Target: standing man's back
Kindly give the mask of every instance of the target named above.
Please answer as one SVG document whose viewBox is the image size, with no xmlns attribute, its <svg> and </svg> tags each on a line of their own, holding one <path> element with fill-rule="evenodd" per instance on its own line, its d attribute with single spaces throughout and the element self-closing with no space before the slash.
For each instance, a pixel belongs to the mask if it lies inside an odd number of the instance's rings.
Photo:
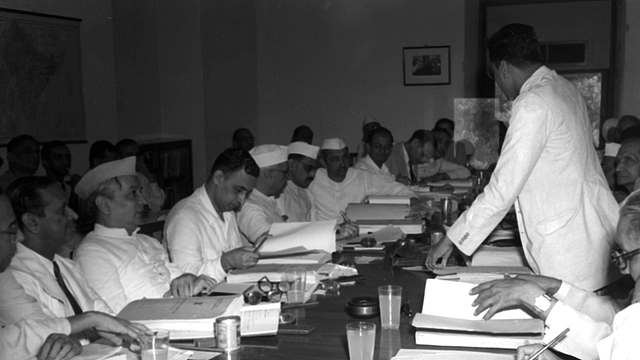
<svg viewBox="0 0 640 360">
<path fill-rule="evenodd" d="M 515 202 L 520 235 L 528 262 L 536 273 L 559 278 L 588 290 L 595 290 L 608 284 L 616 274 L 608 261 L 618 217 L 618 207 L 608 187 L 598 161 L 591 137 L 592 131 L 585 104 L 578 90 L 565 79 L 543 65 L 538 42 L 533 28 L 519 23 L 506 26 L 493 35 L 489 43 L 490 59 L 496 83 L 509 99 L 515 99 L 502 151 L 494 173 L 484 192 L 451 228 L 447 235 L 430 253 L 426 265 L 430 268 L 442 266 L 450 254 L 454 244 L 465 254 L 472 254 Z"/>
</svg>

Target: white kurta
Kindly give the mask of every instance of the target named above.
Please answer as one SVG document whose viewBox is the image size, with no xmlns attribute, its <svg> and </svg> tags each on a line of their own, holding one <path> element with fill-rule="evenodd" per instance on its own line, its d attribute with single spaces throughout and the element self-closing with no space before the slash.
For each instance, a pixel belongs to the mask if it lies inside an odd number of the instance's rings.
<svg viewBox="0 0 640 360">
<path fill-rule="evenodd" d="M 50 334 L 57 333 L 69 335 L 71 330 L 69 322 L 66 318 L 53 318 L 49 319 L 29 320 L 22 320 L 17 323 L 0 327 L 0 359 L 14 360 L 29 360 L 34 359 L 47 338 Z"/>
<path fill-rule="evenodd" d="M 383 164 L 382 167 L 378 167 L 368 154 L 367 156 L 357 161 L 357 163 L 353 166 L 354 168 L 371 172 L 377 175 L 384 180 L 390 182 L 395 182 L 395 175 L 391 174 L 386 164 Z"/>
<path fill-rule="evenodd" d="M 241 236 L 236 221 L 235 212 L 223 212 L 224 219 L 220 219 L 213 206 L 203 185 L 195 191 L 192 195 L 176 204 L 169 214 L 166 222 L 165 229 L 168 249 L 172 259 L 184 271 L 200 275 L 205 274 L 219 281 L 223 281 L 227 274 L 223 269 L 220 262 L 221 257 L 224 253 L 243 246 Z"/>
<path fill-rule="evenodd" d="M 277 222 L 285 222 L 278 209 L 277 200 L 273 197 L 268 197 L 255 188 L 246 200 L 241 209 L 237 214 L 237 220 L 239 228 L 242 234 L 248 242 L 253 243 L 264 233 L 269 231 L 272 223 Z"/>
<path fill-rule="evenodd" d="M 599 296 L 595 293 L 574 287 L 564 281 L 560 289 L 554 296 L 558 301 L 549 314 L 544 324 L 548 328 L 543 342 L 548 343 L 558 334 L 568 327 L 570 331 L 562 341 L 553 348 L 583 360 L 598 359 L 596 343 L 610 334 L 612 330 L 611 326 L 620 307 L 617 301 L 607 296 Z"/>
<path fill-rule="evenodd" d="M 345 211 L 349 203 L 362 203 L 368 196 L 377 195 L 394 195 L 411 197 L 415 197 L 415 194 L 405 186 L 396 182 L 386 182 L 376 175 L 369 172 L 357 169 L 349 168 L 345 179 L 339 183 L 335 182 L 328 177 L 326 169 L 318 169 L 316 177 L 309 187 L 309 191 L 312 198 L 312 202 L 314 207 L 312 211 L 312 220 L 316 221 L 329 220 L 342 220 L 340 212 Z"/>
<path fill-rule="evenodd" d="M 611 282 L 619 273 L 612 265 L 609 258 L 618 217 L 618 206 L 607 185 L 592 142 L 592 128 L 582 96 L 573 85 L 553 71 L 543 66 L 526 81 L 514 103 L 502 151 L 495 170 L 488 185 L 468 210 L 464 212 L 448 232 L 449 237 L 457 247 L 467 254 L 473 253 L 515 202 L 521 240 L 529 264 L 536 273 L 561 279 L 587 290 L 596 290 Z"/>
<path fill-rule="evenodd" d="M 613 324 L 613 331 L 611 335 L 597 343 L 597 348 L 600 360 L 636 360 L 640 359 L 640 354 L 638 342 L 638 335 L 640 332 L 640 303 L 636 303 L 628 307 L 616 315 Z"/>
<path fill-rule="evenodd" d="M 6 325 L 13 324 L 23 319 L 28 315 L 28 319 L 49 318 L 43 311 L 42 308 L 35 298 L 26 294 L 23 287 L 17 281 L 10 270 L 0 273 L 0 325 Z"/>
<path fill-rule="evenodd" d="M 42 310 L 47 316 L 53 318 L 71 316 L 75 314 L 67 298 L 58 284 L 53 273 L 53 263 L 30 249 L 21 244 L 17 244 L 18 249 L 9 268 L 19 284 L 23 287 L 26 294 L 36 299 Z M 61 273 L 69 290 L 77 301 L 83 311 L 99 311 L 111 314 L 115 313 L 90 286 L 79 266 L 74 261 L 55 255 L 54 260 L 58 264 Z M 29 319 L 31 314 L 17 314 L 16 311 L 13 315 L 21 319 Z"/>
<path fill-rule="evenodd" d="M 170 263 L 166 251 L 156 239 L 142 234 L 138 234 L 137 230 L 130 236 L 125 229 L 111 229 L 96 223 L 94 230 L 88 234 L 76 251 L 76 258 L 82 269 L 89 283 L 117 314 L 129 302 L 143 298 L 161 298 L 170 288 L 170 282 L 183 273 L 175 264 Z"/>
<path fill-rule="evenodd" d="M 307 222 L 311 220 L 311 215 L 312 203 L 306 189 L 298 187 L 296 184 L 289 180 L 285 189 L 281 195 L 277 200 L 278 209 L 280 214 L 287 217 L 287 222 Z"/>
</svg>

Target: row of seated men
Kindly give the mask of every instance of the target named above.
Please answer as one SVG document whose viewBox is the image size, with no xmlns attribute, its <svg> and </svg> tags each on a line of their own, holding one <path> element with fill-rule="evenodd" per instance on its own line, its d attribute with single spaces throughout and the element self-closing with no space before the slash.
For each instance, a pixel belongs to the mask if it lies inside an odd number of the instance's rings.
<svg viewBox="0 0 640 360">
<path fill-rule="evenodd" d="M 84 238 L 76 250 L 74 260 L 66 259 L 58 254 L 73 231 L 76 215 L 69 207 L 68 199 L 60 183 L 49 177 L 25 176 L 13 181 L 3 198 L 7 231 L 16 254 L 7 272 L 3 273 L 0 300 L 0 320 L 6 325 L 44 318 L 55 319 L 75 316 L 92 311 L 115 315 L 130 301 L 144 297 L 189 296 L 211 288 L 215 282 L 223 280 L 228 270 L 255 265 L 258 255 L 246 248 L 250 236 L 241 237 L 236 221 L 236 211 L 240 211 L 248 195 L 259 200 L 260 189 L 271 196 L 270 188 L 275 184 L 281 193 L 288 184 L 295 190 L 288 203 L 295 207 L 289 213 L 303 220 L 311 219 L 311 203 L 305 189 L 313 182 L 318 166 L 318 148 L 304 143 L 295 143 L 287 147 L 268 145 L 255 147 L 251 153 L 237 149 L 228 149 L 218 157 L 205 184 L 173 208 L 167 220 L 166 231 L 167 246 L 174 261 L 170 263 L 168 253 L 157 240 L 138 233 L 137 226 L 147 201 L 142 194 L 135 157 L 104 163 L 90 170 L 76 185 L 75 193 L 90 205 L 96 220 L 94 231 Z M 370 194 L 413 194 L 405 185 L 383 180 L 368 172 L 347 167 L 348 150 L 341 139 L 327 139 L 319 161 L 328 169 L 319 171 L 326 179 L 347 180 L 346 185 L 358 187 L 358 203 Z M 32 355 L 43 340 L 43 336 L 24 336 L 23 342 L 17 341 L 12 348 Z M 333 208 L 342 197 L 333 195 L 323 201 L 326 217 L 339 217 L 340 208 Z M 338 227 L 337 238 L 351 237 L 358 231 L 348 223 Z M 14 252 L 10 247 L 5 253 L 10 259 Z M 320 193 L 330 191 L 318 186 Z M 279 216 L 276 221 L 285 221 L 286 217 Z"/>
<path fill-rule="evenodd" d="M 7 156 L 8 168 L 0 176 L 0 188 L 5 189 L 14 181 L 21 177 L 35 175 L 39 170 L 41 163 L 45 174 L 58 182 L 67 195 L 73 209 L 82 212 L 77 196 L 73 193 L 73 189 L 82 176 L 70 173 L 73 161 L 69 147 L 63 142 L 54 140 L 41 144 L 32 136 L 28 134 L 23 134 L 12 138 L 7 145 Z M 165 202 L 165 192 L 157 185 L 157 179 L 150 172 L 142 159 L 138 143 L 132 139 L 122 139 L 115 145 L 105 140 L 100 140 L 93 143 L 89 150 L 89 170 L 107 162 L 132 156 L 136 156 L 140 161 L 137 162 L 136 169 L 142 182 L 144 194 L 148 201 L 148 205 L 151 210 L 159 210 Z"/>
<path fill-rule="evenodd" d="M 342 140 L 335 138 L 324 141 L 321 149 L 305 143 L 295 143 L 285 147 L 274 145 L 259 145 L 249 152 L 229 148 L 217 158 L 204 185 L 174 207 L 167 218 L 166 239 L 172 262 L 164 248 L 155 240 L 138 233 L 137 228 L 146 200 L 142 194 L 134 157 L 103 164 L 90 171 L 77 183 L 75 193 L 90 204 L 96 218 L 95 228 L 82 242 L 76 252 L 75 261 L 62 258 L 56 253 L 65 241 L 75 216 L 60 185 L 51 179 L 43 177 L 26 177 L 18 179 L 7 190 L 16 215 L 5 224 L 17 223 L 24 237 L 10 266 L 10 273 L 4 275 L 0 297 L 0 316 L 3 324 L 13 324 L 41 315 L 50 318 L 63 318 L 94 310 L 114 315 L 130 301 L 143 297 L 188 296 L 210 288 L 217 281 L 222 281 L 229 270 L 253 266 L 259 257 L 249 248 L 253 233 L 261 236 L 259 217 L 264 214 L 265 222 L 288 221 L 295 216 L 313 220 L 338 219 L 349 202 L 361 202 L 366 196 L 392 194 L 413 196 L 411 190 L 399 183 L 385 180 L 372 172 L 348 167 L 348 149 Z M 433 142 L 420 142 L 420 133 L 430 139 L 427 131 L 419 131 L 405 143 L 402 166 L 410 173 L 409 156 L 415 152 L 422 152 L 421 160 L 433 150 Z M 356 230 L 347 223 L 338 228 L 337 238 L 353 236 Z M 28 352 L 42 343 L 42 337 L 27 337 L 24 351 Z M 373 159 L 377 142 L 370 141 L 371 160 L 378 166 Z M 388 153 L 393 139 L 378 148 Z M 272 218 L 269 210 L 285 209 Z M 386 131 L 381 129 L 371 133 L 371 139 Z M 632 248 L 629 244 L 618 244 L 624 249 Z M 57 280 L 63 278 L 68 290 Z M 415 139 L 421 146 L 411 146 Z M 317 158 L 324 168 L 319 170 Z M 34 306 L 40 308 L 40 312 L 33 311 Z"/>
</svg>

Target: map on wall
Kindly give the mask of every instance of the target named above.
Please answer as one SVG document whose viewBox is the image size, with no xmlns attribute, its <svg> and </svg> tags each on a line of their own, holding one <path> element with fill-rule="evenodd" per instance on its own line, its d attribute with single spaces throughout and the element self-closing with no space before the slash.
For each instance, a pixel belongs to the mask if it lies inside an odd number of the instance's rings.
<svg viewBox="0 0 640 360">
<path fill-rule="evenodd" d="M 0 9 L 0 143 L 6 143 L 14 136 L 26 133 L 30 134 L 40 141 L 55 140 L 68 141 L 85 139 L 85 115 L 83 99 L 80 36 L 80 20 L 60 17 Z"/>
</svg>

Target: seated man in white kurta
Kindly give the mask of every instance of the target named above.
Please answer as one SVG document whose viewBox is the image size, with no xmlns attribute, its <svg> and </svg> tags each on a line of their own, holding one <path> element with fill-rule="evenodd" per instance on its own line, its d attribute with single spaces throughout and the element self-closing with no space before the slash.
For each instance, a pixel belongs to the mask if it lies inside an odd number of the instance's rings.
<svg viewBox="0 0 640 360">
<path fill-rule="evenodd" d="M 383 127 L 378 127 L 369 133 L 369 138 L 367 139 L 368 147 L 368 154 L 357 162 L 354 166 L 355 169 L 359 169 L 371 172 L 377 175 L 384 180 L 390 182 L 395 182 L 395 175 L 391 174 L 385 163 L 391 154 L 394 140 L 392 133 L 387 129 Z"/>
<path fill-rule="evenodd" d="M 272 223 L 285 221 L 279 211 L 276 198 L 280 196 L 287 185 L 288 175 L 289 170 L 287 161 L 288 151 L 287 147 L 278 145 L 266 144 L 268 145 L 258 145 L 249 151 L 261 170 L 254 189 L 247 198 L 245 203 L 237 214 L 238 226 L 245 240 L 253 244 L 264 234 L 268 232 Z"/>
<path fill-rule="evenodd" d="M 342 220 L 340 211 L 345 211 L 349 203 L 361 203 L 370 195 L 389 195 L 404 196 L 415 198 L 415 194 L 405 186 L 396 182 L 387 182 L 370 172 L 348 167 L 349 161 L 349 153 L 346 144 L 340 138 L 331 138 L 324 141 L 321 148 L 319 160 L 325 168 L 317 171 L 316 178 L 309 187 L 314 207 L 312 211 L 312 219 L 317 221 L 322 220 Z"/>
<path fill-rule="evenodd" d="M 251 250 L 243 248 L 243 243 L 236 221 L 235 210 L 239 210 L 255 186 L 260 170 L 249 153 L 240 149 L 227 149 L 220 154 L 214 163 L 206 183 L 195 191 L 192 195 L 176 204 L 169 214 L 166 222 L 165 229 L 168 249 L 174 262 L 185 271 L 208 275 L 219 281 L 224 279 L 228 270 L 251 267 L 257 263 L 258 255 Z"/>
<path fill-rule="evenodd" d="M 66 195 L 58 183 L 47 177 L 24 177 L 15 182 L 9 189 L 12 205 L 15 212 L 17 222 L 24 235 L 23 243 L 17 245 L 17 252 L 10 265 L 11 272 L 22 286 L 26 294 L 36 299 L 44 314 L 49 317 L 65 317 L 91 310 L 113 313 L 111 309 L 89 285 L 78 265 L 73 261 L 55 254 L 66 242 L 66 235 L 73 223 L 71 220 L 76 218 L 76 214 L 69 208 Z M 17 310 L 3 309 L 9 312 L 2 317 L 12 322 L 29 318 L 35 314 L 23 313 Z M 60 285 L 58 277 L 64 282 L 65 288 Z"/>
<path fill-rule="evenodd" d="M 105 163 L 91 170 L 80 180 L 75 190 L 78 195 L 92 205 L 96 220 L 95 230 L 88 234 L 76 251 L 77 261 L 81 266 L 89 283 L 102 297 L 114 311 L 118 312 L 129 302 L 143 298 L 159 298 L 170 295 L 177 297 L 189 297 L 211 288 L 216 283 L 213 279 L 184 272 L 175 264 L 170 263 L 167 253 L 160 243 L 154 238 L 138 233 L 138 226 L 146 201 L 141 193 L 140 182 L 135 169 L 135 156 L 126 159 Z"/>
<path fill-rule="evenodd" d="M 307 222 L 311 220 L 311 211 L 312 207 L 311 200 L 306 190 L 315 178 L 316 172 L 319 167 L 317 156 L 319 147 L 308 144 L 304 142 L 293 142 L 288 147 L 289 181 L 281 196 L 277 200 L 279 212 L 290 222 Z"/>
</svg>

